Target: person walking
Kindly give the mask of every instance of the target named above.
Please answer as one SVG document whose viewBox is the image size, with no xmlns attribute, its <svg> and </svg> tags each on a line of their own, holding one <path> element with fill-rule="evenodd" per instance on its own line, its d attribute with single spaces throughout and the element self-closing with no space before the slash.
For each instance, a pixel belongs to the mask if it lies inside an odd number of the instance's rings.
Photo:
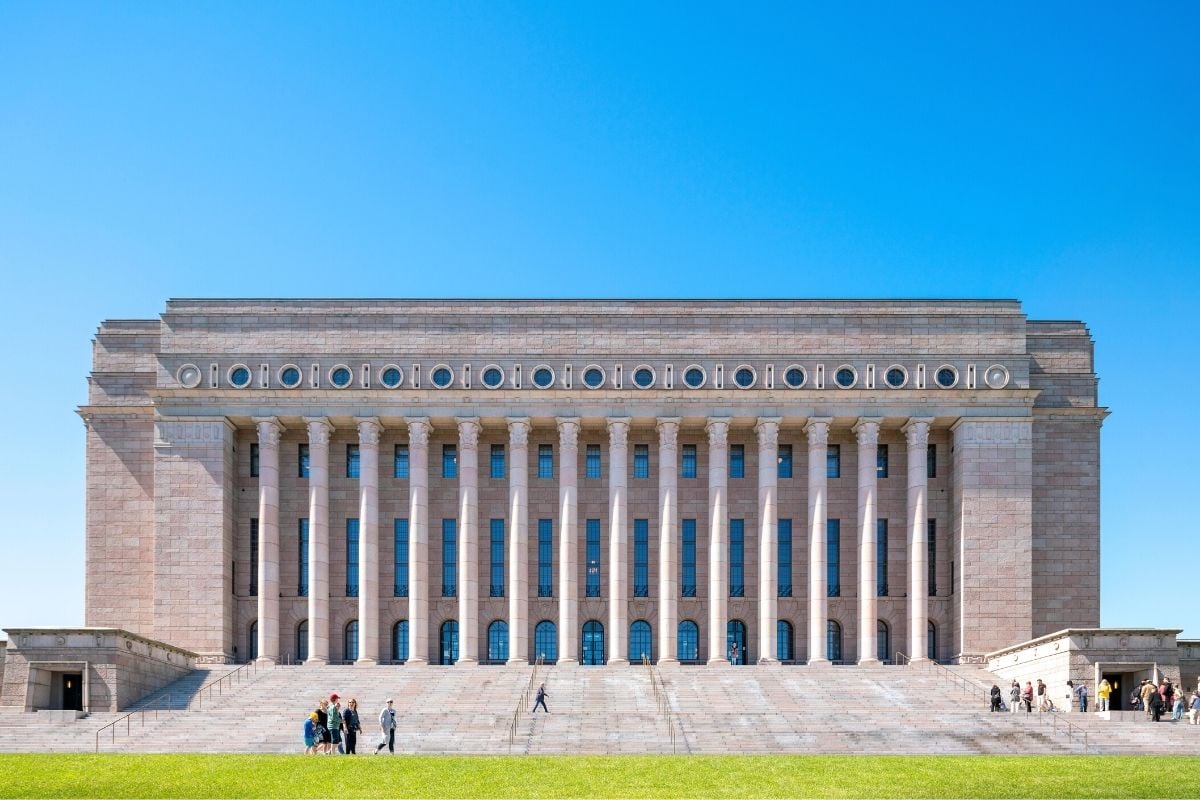
<svg viewBox="0 0 1200 800">
<path fill-rule="evenodd" d="M 357 735 L 361 731 L 360 722 L 358 715 L 356 699 L 352 698 L 348 702 L 346 709 L 342 712 L 343 730 L 346 754 L 356 754 Z"/>
<path fill-rule="evenodd" d="M 1191 699 L 1190 712 L 1191 724 L 1196 725 L 1200 725 L 1200 688 L 1193 692 Z"/>
<path fill-rule="evenodd" d="M 342 742 L 342 709 L 340 705 L 340 699 L 338 694 L 334 693 L 330 695 L 330 705 L 328 714 L 331 739 L 331 744 L 330 753 L 336 752 L 340 754 L 345 752 Z"/>
<path fill-rule="evenodd" d="M 1088 707 L 1088 691 L 1085 683 L 1081 682 L 1074 689 L 1078 702 L 1079 711 L 1082 713 L 1087 713 Z"/>
<path fill-rule="evenodd" d="M 547 714 L 549 713 L 548 708 L 546 705 L 545 700 L 547 696 L 544 682 L 538 688 L 536 695 L 534 708 L 532 713 L 536 713 L 539 704 Z"/>
<path fill-rule="evenodd" d="M 395 711 L 393 707 L 393 699 L 390 698 L 386 700 L 386 705 L 381 711 L 379 717 L 379 722 L 381 730 L 381 740 L 374 752 L 377 754 L 386 746 L 390 753 L 394 754 L 394 744 L 396 725 Z"/>
<path fill-rule="evenodd" d="M 1111 684 L 1106 679 L 1102 679 L 1097 689 L 1097 696 L 1099 700 L 1099 711 L 1104 712 L 1109 711 L 1109 698 L 1112 692 Z"/>
<path fill-rule="evenodd" d="M 1148 680 L 1144 680 L 1139 692 L 1139 696 L 1142 706 L 1148 717 L 1154 715 L 1150 706 L 1150 699 L 1152 695 L 1157 694 L 1156 688 L 1152 681 Z"/>
<path fill-rule="evenodd" d="M 1164 702 L 1158 690 L 1151 684 L 1152 691 L 1149 702 L 1152 721 L 1156 723 L 1160 721 L 1162 712 L 1164 707 Z"/>
<path fill-rule="evenodd" d="M 1017 713 L 1021 705 L 1021 689 L 1018 681 L 1013 680 L 1010 687 L 1009 694 L 1010 713 Z"/>
<path fill-rule="evenodd" d="M 990 691 L 990 711 L 994 713 L 1000 711 L 1000 707 L 1002 702 L 1002 696 L 1001 691 L 998 685 L 993 684 Z"/>
</svg>

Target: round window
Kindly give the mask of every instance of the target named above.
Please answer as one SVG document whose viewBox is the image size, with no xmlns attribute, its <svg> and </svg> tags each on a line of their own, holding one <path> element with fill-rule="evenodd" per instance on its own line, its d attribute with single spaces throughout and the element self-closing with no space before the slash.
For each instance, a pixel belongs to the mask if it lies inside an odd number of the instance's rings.
<svg viewBox="0 0 1200 800">
<path fill-rule="evenodd" d="M 640 366 L 634 371 L 633 380 L 636 387 L 644 389 L 653 386 L 655 379 L 655 374 L 653 370 L 646 366 Z"/>
<path fill-rule="evenodd" d="M 885 374 L 885 383 L 892 388 L 902 388 L 907 384 L 908 378 L 908 373 L 903 367 L 896 365 L 888 368 Z"/>
<path fill-rule="evenodd" d="M 339 365 L 332 369 L 329 376 L 331 384 L 336 388 L 342 389 L 348 387 L 352 381 L 353 375 L 351 371 L 348 367 Z"/>
<path fill-rule="evenodd" d="M 399 387 L 403 379 L 403 374 L 399 367 L 392 365 L 385 367 L 380 376 L 381 384 L 386 388 L 393 389 Z"/>
<path fill-rule="evenodd" d="M 695 389 L 703 387 L 706 382 L 706 374 L 703 368 L 694 365 L 687 368 L 684 374 L 684 382 L 687 387 Z"/>
<path fill-rule="evenodd" d="M 486 388 L 493 389 L 499 388 L 502 384 L 504 379 L 504 372 L 497 366 L 491 365 L 484 368 L 481 378 L 483 384 Z"/>
<path fill-rule="evenodd" d="M 798 365 L 794 365 L 787 368 L 784 374 L 784 382 L 789 388 L 798 389 L 805 385 L 807 377 L 805 370 Z"/>
<path fill-rule="evenodd" d="M 278 376 L 280 384 L 286 388 L 296 388 L 300 383 L 302 379 L 302 374 L 299 368 L 294 365 L 286 365 L 280 369 Z"/>
<path fill-rule="evenodd" d="M 997 389 L 1003 388 L 1008 384 L 1010 377 L 1009 371 L 1003 365 L 993 365 L 986 370 L 984 375 L 985 381 L 990 388 Z"/>
<path fill-rule="evenodd" d="M 236 365 L 229 370 L 228 377 L 229 383 L 236 388 L 245 388 L 250 384 L 251 378 L 251 371 L 244 365 Z"/>
<path fill-rule="evenodd" d="M 453 380 L 453 373 L 447 366 L 441 365 L 434 368 L 430 375 L 430 380 L 436 388 L 444 389 L 450 386 Z"/>
<path fill-rule="evenodd" d="M 752 387 L 757 379 L 754 370 L 748 366 L 742 366 L 737 368 L 734 374 L 734 382 L 739 388 L 746 389 Z"/>
<path fill-rule="evenodd" d="M 604 370 L 598 366 L 593 365 L 586 368 L 583 374 L 583 381 L 586 388 L 595 389 L 599 388 L 604 384 L 606 377 Z"/>
<path fill-rule="evenodd" d="M 852 388 L 857 382 L 857 374 L 854 368 L 850 366 L 843 366 L 838 368 L 835 374 L 835 382 L 841 388 Z"/>
<path fill-rule="evenodd" d="M 957 384 L 959 376 L 957 370 L 953 367 L 948 365 L 944 365 L 937 370 L 935 374 L 935 380 L 938 386 L 942 388 L 952 388 Z"/>
<path fill-rule="evenodd" d="M 532 379 L 535 386 L 540 389 L 547 389 L 554 383 L 554 372 L 549 366 L 539 366 L 533 371 Z"/>
<path fill-rule="evenodd" d="M 177 376 L 178 381 L 184 388 L 194 388 L 198 386 L 202 379 L 202 374 L 199 368 L 193 364 L 185 364 L 178 369 Z"/>
</svg>

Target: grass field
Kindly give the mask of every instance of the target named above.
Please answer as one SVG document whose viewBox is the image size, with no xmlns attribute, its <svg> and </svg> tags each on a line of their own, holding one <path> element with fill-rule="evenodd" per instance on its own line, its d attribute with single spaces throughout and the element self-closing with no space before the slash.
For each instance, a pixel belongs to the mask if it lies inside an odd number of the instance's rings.
<svg viewBox="0 0 1200 800">
<path fill-rule="evenodd" d="M 317 798 L 324 800 L 385 797 L 416 798 L 688 798 L 828 797 L 843 798 L 1180 798 L 1200 796 L 1200 757 L 1049 757 L 814 757 L 440 757 L 368 756 L 352 757 L 160 755 L 0 755 L 0 797 Z"/>
</svg>

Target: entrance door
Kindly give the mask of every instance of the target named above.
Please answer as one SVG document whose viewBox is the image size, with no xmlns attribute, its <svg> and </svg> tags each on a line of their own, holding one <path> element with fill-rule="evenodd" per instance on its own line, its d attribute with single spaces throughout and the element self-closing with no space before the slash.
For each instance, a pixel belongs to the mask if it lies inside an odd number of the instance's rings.
<svg viewBox="0 0 1200 800">
<path fill-rule="evenodd" d="M 67 710 L 83 711 L 82 673 L 60 673 L 60 679 L 62 683 L 62 709 Z"/>
<path fill-rule="evenodd" d="M 1107 680 L 1112 688 L 1109 700 L 1109 709 L 1115 711 L 1128 710 L 1130 692 L 1136 687 L 1138 682 L 1134 679 L 1135 673 L 1103 673 L 1102 678 Z"/>
</svg>

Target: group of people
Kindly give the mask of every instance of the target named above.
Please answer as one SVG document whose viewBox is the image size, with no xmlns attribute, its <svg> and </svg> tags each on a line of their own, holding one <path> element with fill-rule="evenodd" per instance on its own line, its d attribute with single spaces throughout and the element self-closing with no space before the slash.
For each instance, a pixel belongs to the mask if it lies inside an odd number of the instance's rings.
<svg viewBox="0 0 1200 800">
<path fill-rule="evenodd" d="M 315 708 L 305 719 L 303 730 L 304 754 L 343 754 L 352 755 L 357 754 L 357 740 L 362 731 L 357 700 L 352 697 L 342 708 L 340 696 L 334 692 L 328 699 L 322 698 L 318 701 Z M 378 754 L 385 746 L 394 754 L 396 719 L 393 701 L 390 697 L 379 715 L 381 738 L 374 752 Z"/>
<path fill-rule="evenodd" d="M 1014 713 L 1023 708 L 1027 713 L 1031 713 L 1035 705 L 1040 712 L 1051 712 L 1059 710 L 1054 702 L 1049 687 L 1039 678 L 1035 688 L 1031 682 L 1026 682 L 1023 689 L 1017 680 L 1012 681 L 1008 694 L 1008 702 L 1005 703 L 1003 691 L 994 683 L 990 691 L 991 711 L 996 712 L 1006 709 Z M 1072 681 L 1067 681 L 1067 700 L 1071 703 L 1077 696 L 1081 711 L 1087 711 L 1087 688 L 1082 684 L 1076 687 Z"/>
<path fill-rule="evenodd" d="M 1152 721 L 1159 722 L 1163 714 L 1170 710 L 1173 721 L 1179 721 L 1188 710 L 1192 724 L 1200 725 L 1200 686 L 1186 699 L 1185 692 L 1176 690 L 1168 678 L 1157 685 L 1152 680 L 1143 680 L 1130 696 L 1131 709 L 1144 710 Z M 1012 680 L 1006 704 L 1003 691 L 994 683 L 989 694 L 991 712 L 1007 709 L 1015 713 L 1022 709 L 1030 714 L 1036 705 L 1039 712 L 1058 712 L 1049 687 L 1039 678 L 1035 686 L 1027 680 L 1023 688 L 1017 680 Z M 1080 713 L 1088 711 L 1088 692 L 1086 684 L 1067 680 L 1065 698 L 1069 709 L 1077 702 Z M 1108 711 L 1114 689 L 1107 679 L 1102 679 L 1096 690 L 1099 703 L 1098 711 Z"/>
<path fill-rule="evenodd" d="M 1191 724 L 1200 724 L 1200 686 L 1189 697 L 1185 697 L 1185 691 L 1178 691 L 1169 679 L 1165 679 L 1157 685 L 1152 680 L 1143 680 L 1138 688 L 1133 691 L 1130 698 L 1131 706 L 1136 710 L 1145 710 L 1149 718 L 1154 722 L 1160 721 L 1163 714 L 1170 710 L 1172 722 L 1182 720 L 1186 710 L 1190 710 Z"/>
</svg>

